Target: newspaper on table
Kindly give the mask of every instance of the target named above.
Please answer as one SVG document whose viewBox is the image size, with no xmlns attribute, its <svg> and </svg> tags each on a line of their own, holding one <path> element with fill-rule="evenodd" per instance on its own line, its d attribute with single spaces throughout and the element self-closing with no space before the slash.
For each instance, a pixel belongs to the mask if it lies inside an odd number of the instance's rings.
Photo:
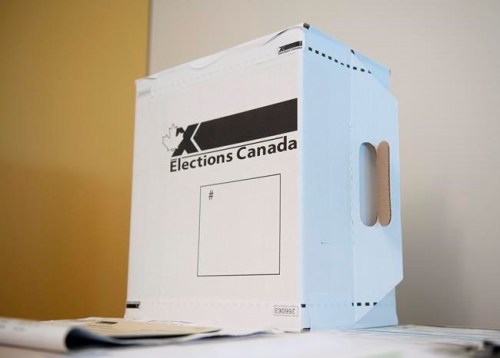
<svg viewBox="0 0 500 358">
<path fill-rule="evenodd" d="M 227 336 L 241 336 L 264 332 L 264 330 L 241 330 L 237 331 L 212 327 L 204 327 L 185 322 L 171 322 L 130 320 L 115 318 L 103 318 L 93 317 L 73 320 L 36 321 L 0 317 L 0 345 L 5 345 L 59 352 L 67 352 L 71 350 L 84 348 L 123 346 L 152 345 L 176 343 L 210 337 Z"/>
</svg>

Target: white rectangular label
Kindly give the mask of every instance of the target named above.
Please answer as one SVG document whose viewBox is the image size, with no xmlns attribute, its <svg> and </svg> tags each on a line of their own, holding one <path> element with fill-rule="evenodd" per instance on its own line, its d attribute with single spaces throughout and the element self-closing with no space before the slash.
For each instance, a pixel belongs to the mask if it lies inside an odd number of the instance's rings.
<svg viewBox="0 0 500 358">
<path fill-rule="evenodd" d="M 199 221 L 198 276 L 276 275 L 280 274 L 281 195 L 281 176 L 278 174 L 202 186 L 200 190 L 200 216 Z"/>
</svg>

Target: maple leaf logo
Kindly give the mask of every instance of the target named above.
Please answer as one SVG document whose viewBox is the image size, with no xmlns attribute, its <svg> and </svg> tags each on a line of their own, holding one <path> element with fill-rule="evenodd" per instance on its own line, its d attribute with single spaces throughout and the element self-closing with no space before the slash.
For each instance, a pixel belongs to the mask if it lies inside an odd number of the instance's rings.
<svg viewBox="0 0 500 358">
<path fill-rule="evenodd" d="M 166 147 L 168 151 L 175 151 L 178 147 L 182 140 L 184 131 L 183 129 L 178 127 L 174 124 L 172 124 L 167 133 L 163 136 L 162 137 L 162 144 Z"/>
</svg>

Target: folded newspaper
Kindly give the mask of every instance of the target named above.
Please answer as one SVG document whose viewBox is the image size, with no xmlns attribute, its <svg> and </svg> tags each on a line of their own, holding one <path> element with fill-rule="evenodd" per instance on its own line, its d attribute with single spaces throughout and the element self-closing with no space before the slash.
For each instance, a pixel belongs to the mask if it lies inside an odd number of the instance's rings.
<svg viewBox="0 0 500 358">
<path fill-rule="evenodd" d="M 129 320 L 113 318 L 87 318 L 74 320 L 38 321 L 4 318 L 0 317 L 0 345 L 7 345 L 42 350 L 65 352 L 75 349 L 98 347 L 167 344 L 183 342 L 209 337 L 230 336 L 242 336 L 266 332 L 264 330 L 221 330 L 221 328 L 196 326 L 185 322 L 169 322 Z"/>
</svg>

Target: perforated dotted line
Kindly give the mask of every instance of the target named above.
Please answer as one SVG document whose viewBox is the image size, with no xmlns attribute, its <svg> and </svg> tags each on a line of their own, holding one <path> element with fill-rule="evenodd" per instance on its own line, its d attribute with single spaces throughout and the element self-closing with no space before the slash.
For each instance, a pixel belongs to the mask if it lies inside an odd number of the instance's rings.
<svg viewBox="0 0 500 358">
<path fill-rule="evenodd" d="M 361 67 L 353 66 L 349 64 L 342 62 L 335 58 L 317 50 L 312 48 L 313 47 L 308 47 L 308 50 L 313 53 L 331 61 L 333 61 L 338 64 L 347 68 L 355 71 L 366 72 L 370 74 L 371 74 L 371 71 Z M 350 51 L 354 53 L 352 50 Z"/>
<path fill-rule="evenodd" d="M 352 302 L 352 306 L 358 306 L 356 307 L 367 306 L 376 306 L 377 304 L 377 302 Z"/>
</svg>

